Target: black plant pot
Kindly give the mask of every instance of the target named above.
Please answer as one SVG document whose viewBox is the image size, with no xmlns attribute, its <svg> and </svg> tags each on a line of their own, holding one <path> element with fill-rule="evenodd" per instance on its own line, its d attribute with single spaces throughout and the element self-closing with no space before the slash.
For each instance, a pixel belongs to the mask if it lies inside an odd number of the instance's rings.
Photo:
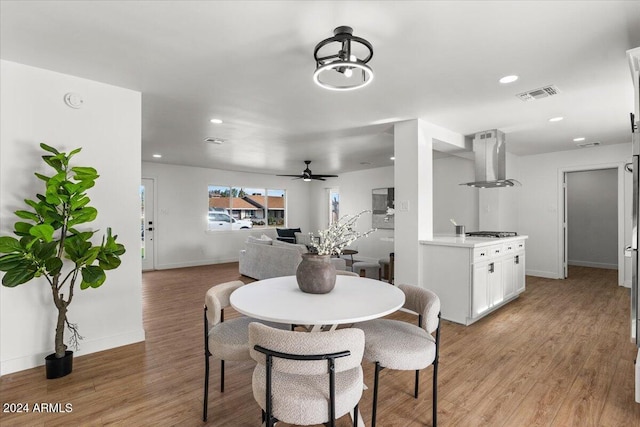
<svg viewBox="0 0 640 427">
<path fill-rule="evenodd" d="M 64 377 L 72 372 L 73 358 L 73 351 L 67 350 L 62 358 L 56 358 L 54 353 L 49 355 L 45 357 L 46 377 L 48 379 L 54 379 Z"/>
</svg>

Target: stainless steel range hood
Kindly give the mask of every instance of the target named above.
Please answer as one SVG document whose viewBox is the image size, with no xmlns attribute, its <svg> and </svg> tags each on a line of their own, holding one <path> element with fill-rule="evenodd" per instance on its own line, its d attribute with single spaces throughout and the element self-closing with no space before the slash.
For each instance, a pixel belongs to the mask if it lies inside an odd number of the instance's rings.
<svg viewBox="0 0 640 427">
<path fill-rule="evenodd" d="M 520 182 L 514 179 L 506 179 L 506 161 L 505 138 L 504 133 L 496 129 L 476 133 L 473 142 L 473 150 L 475 157 L 475 181 L 461 184 L 473 187 L 484 188 L 496 188 L 514 186 L 521 186 Z"/>
</svg>

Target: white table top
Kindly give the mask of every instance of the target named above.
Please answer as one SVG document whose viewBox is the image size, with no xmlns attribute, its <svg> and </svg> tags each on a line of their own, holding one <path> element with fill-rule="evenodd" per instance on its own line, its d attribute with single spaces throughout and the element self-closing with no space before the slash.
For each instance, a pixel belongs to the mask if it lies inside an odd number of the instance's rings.
<svg viewBox="0 0 640 427">
<path fill-rule="evenodd" d="M 356 323 L 384 316 L 398 310 L 404 303 L 404 293 L 396 287 L 384 282 L 366 278 L 337 275 L 335 288 L 329 294 L 310 294 L 302 292 L 298 287 L 295 276 L 278 277 L 250 283 L 236 290 L 231 294 L 230 301 L 232 307 L 241 313 L 258 319 L 280 323 L 304 325 L 332 325 Z"/>
</svg>

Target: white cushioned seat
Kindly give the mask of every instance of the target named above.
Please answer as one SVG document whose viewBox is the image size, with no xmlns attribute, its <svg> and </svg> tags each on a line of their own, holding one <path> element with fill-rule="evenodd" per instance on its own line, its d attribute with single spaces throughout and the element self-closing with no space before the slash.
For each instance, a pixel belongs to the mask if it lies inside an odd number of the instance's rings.
<svg viewBox="0 0 640 427">
<path fill-rule="evenodd" d="M 204 327 L 206 332 L 205 341 L 205 380 L 203 404 L 203 421 L 207 421 L 208 411 L 209 357 L 220 360 L 220 390 L 224 393 L 224 363 L 229 360 L 236 361 L 250 360 L 248 328 L 250 323 L 262 321 L 246 317 L 241 317 L 224 320 L 224 309 L 230 306 L 230 296 L 233 291 L 245 285 L 242 281 L 237 280 L 216 285 L 210 288 L 205 295 L 204 318 Z M 289 325 L 269 323 L 270 326 L 276 328 L 289 329 Z"/>
<path fill-rule="evenodd" d="M 286 423 L 298 425 L 316 425 L 330 422 L 331 412 L 329 359 L 333 360 L 334 366 L 333 370 L 335 378 L 334 420 L 356 410 L 363 391 L 363 374 L 361 363 L 364 350 L 364 334 L 362 330 L 353 328 L 313 333 L 277 330 L 258 323 L 251 323 L 249 327 L 249 344 L 251 356 L 257 362 L 252 381 L 254 398 L 266 414 L 267 426 L 276 419 Z M 271 407 L 267 407 L 267 360 L 271 357 Z"/>
<path fill-rule="evenodd" d="M 365 349 L 364 358 L 370 361 L 377 361 L 384 367 L 399 370 L 418 370 L 423 369 L 431 365 L 435 357 L 435 340 L 432 335 L 415 325 L 400 321 L 385 319 L 378 319 L 357 324 L 357 327 L 363 330 L 365 334 Z"/>
<path fill-rule="evenodd" d="M 371 427 L 375 427 L 376 423 L 377 400 L 380 369 L 387 368 L 397 370 L 415 370 L 414 398 L 418 398 L 419 388 L 419 371 L 434 364 L 433 381 L 432 425 L 437 426 L 437 377 L 439 353 L 440 329 L 440 301 L 436 294 L 426 289 L 417 286 L 405 285 L 397 286 L 405 295 L 404 308 L 418 315 L 418 326 L 405 322 L 387 319 L 376 319 L 358 324 L 357 327 L 363 330 L 365 335 L 365 348 L 364 359 L 375 363 L 374 378 L 374 395 L 372 407 L 372 418 Z M 437 337 L 431 336 L 434 331 Z"/>
</svg>

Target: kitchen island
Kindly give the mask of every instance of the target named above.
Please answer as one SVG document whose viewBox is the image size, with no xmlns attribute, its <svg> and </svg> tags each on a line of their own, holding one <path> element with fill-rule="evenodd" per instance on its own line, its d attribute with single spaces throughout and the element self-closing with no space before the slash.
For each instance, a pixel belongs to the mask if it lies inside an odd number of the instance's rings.
<svg viewBox="0 0 640 427">
<path fill-rule="evenodd" d="M 529 237 L 523 235 L 500 238 L 455 236 L 451 235 L 435 235 L 433 239 L 420 241 L 423 270 L 422 274 L 423 286 L 437 294 L 441 301 L 441 318 L 461 324 L 469 325 L 518 297 L 525 289 L 525 240 Z"/>
</svg>

